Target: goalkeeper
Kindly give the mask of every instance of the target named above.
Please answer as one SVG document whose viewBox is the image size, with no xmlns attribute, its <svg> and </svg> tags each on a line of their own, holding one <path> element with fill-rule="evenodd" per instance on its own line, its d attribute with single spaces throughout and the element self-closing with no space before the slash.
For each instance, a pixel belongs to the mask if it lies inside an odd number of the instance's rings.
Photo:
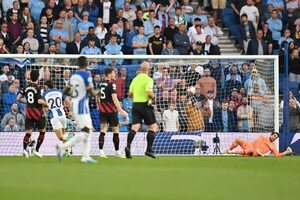
<svg viewBox="0 0 300 200">
<path fill-rule="evenodd" d="M 278 152 L 274 143 L 277 139 L 278 139 L 279 135 L 277 132 L 273 131 L 269 137 L 260 136 L 253 142 L 252 143 L 246 140 L 240 139 L 236 139 L 231 145 L 228 150 L 225 151 L 225 153 L 232 154 L 238 154 L 248 156 L 253 156 L 255 157 L 260 156 L 264 156 L 267 152 L 271 151 L 275 157 L 282 157 L 287 154 L 292 153 L 292 150 L 289 146 L 284 152 L 280 153 Z M 239 146 L 242 148 L 239 150 L 232 150 L 234 149 Z"/>
</svg>

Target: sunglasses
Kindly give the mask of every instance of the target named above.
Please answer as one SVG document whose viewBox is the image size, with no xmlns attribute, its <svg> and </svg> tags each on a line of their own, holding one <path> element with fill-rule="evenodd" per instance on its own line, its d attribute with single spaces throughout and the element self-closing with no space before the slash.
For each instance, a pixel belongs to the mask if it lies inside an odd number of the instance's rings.
<svg viewBox="0 0 300 200">
<path fill-rule="evenodd" d="M 258 73 L 255 71 L 251 72 L 254 73 Z"/>
</svg>

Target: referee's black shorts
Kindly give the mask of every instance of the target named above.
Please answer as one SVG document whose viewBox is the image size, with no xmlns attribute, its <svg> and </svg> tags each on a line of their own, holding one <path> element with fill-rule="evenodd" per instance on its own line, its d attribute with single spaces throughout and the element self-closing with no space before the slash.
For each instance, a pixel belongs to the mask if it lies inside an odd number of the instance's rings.
<svg viewBox="0 0 300 200">
<path fill-rule="evenodd" d="M 132 124 L 141 124 L 143 119 L 146 125 L 151 125 L 155 123 L 156 123 L 156 118 L 153 109 L 153 107 L 148 105 L 147 103 L 138 103 L 134 102 L 132 108 Z"/>
</svg>

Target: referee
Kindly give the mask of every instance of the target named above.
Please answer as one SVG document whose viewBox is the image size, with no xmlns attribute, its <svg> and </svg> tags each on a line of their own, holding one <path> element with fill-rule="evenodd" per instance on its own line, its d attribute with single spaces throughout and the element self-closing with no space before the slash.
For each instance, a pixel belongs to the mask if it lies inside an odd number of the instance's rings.
<svg viewBox="0 0 300 200">
<path fill-rule="evenodd" d="M 153 79 L 148 76 L 150 69 L 150 63 L 145 61 L 141 64 L 139 73 L 133 80 L 130 86 L 129 95 L 133 97 L 132 116 L 132 127 L 128 134 L 127 139 L 127 145 L 125 149 L 126 158 L 130 159 L 132 158 L 130 150 L 131 144 L 137 132 L 140 128 L 143 119 L 146 125 L 148 125 L 149 129 L 147 136 L 147 149 L 145 155 L 155 159 L 156 157 L 153 152 L 152 147 L 155 136 L 157 129 L 156 119 L 155 116 L 151 102 L 155 97 L 153 90 Z"/>
</svg>

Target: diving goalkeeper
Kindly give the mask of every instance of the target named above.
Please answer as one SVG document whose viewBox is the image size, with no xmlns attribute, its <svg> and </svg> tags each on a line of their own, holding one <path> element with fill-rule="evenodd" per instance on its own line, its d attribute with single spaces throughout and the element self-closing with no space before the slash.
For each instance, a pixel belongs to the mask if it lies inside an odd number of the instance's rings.
<svg viewBox="0 0 300 200">
<path fill-rule="evenodd" d="M 248 156 L 253 156 L 255 157 L 260 156 L 264 156 L 267 152 L 271 151 L 275 157 L 283 157 L 284 155 L 292 153 L 292 150 L 289 146 L 284 152 L 280 153 L 278 152 L 274 143 L 278 138 L 279 136 L 280 135 L 276 132 L 272 132 L 270 136 L 268 137 L 261 136 L 257 138 L 254 142 L 250 142 L 246 140 L 242 139 L 236 139 L 231 145 L 228 150 L 225 151 L 225 153 L 232 154 L 238 154 Z M 232 150 L 234 149 L 239 146 L 242 148 L 239 150 Z"/>
</svg>

